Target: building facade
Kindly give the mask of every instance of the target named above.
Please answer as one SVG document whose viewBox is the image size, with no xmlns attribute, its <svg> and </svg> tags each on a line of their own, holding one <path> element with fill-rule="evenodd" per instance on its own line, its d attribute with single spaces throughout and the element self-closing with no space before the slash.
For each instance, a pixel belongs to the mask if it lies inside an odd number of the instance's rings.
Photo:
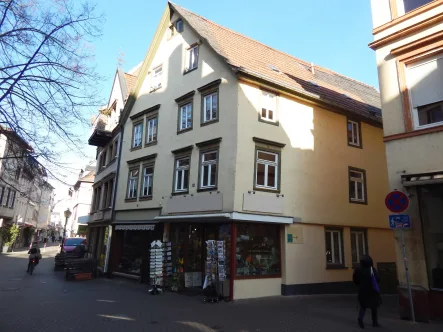
<svg viewBox="0 0 443 332">
<path fill-rule="evenodd" d="M 393 233 L 388 229 L 383 199 L 388 189 L 386 162 L 378 91 L 374 88 L 278 51 L 223 27 L 169 2 L 142 65 L 133 91 L 126 104 L 120 120 L 123 130 L 109 266 L 110 273 L 137 278 L 149 282 L 152 275 L 149 253 L 150 243 L 155 240 L 171 243 L 172 258 L 165 274 L 171 277 L 175 289 L 201 288 L 207 272 L 206 257 L 206 240 L 220 241 L 226 252 L 219 292 L 232 299 L 280 295 L 353 292 L 352 269 L 363 255 L 370 254 L 395 287 L 396 273 Z M 382 286 L 391 291 L 393 286 L 388 283 Z"/>
<path fill-rule="evenodd" d="M 93 124 L 91 136 L 89 140 L 89 144 L 97 147 L 96 173 L 93 186 L 93 197 L 89 214 L 88 227 L 89 233 L 88 237 L 90 250 L 98 262 L 98 266 L 101 271 L 106 273 L 109 250 L 110 237 L 112 233 L 111 223 L 114 215 L 114 201 L 119 161 L 121 134 L 120 126 L 118 124 L 121 112 L 135 81 L 138 71 L 137 67 L 125 74 L 122 69 L 118 68 L 115 74 L 112 88 L 108 103 L 99 113 Z"/>
<path fill-rule="evenodd" d="M 386 147 L 390 189 L 402 190 L 410 196 L 410 206 L 406 212 L 412 218 L 412 229 L 405 233 L 406 249 L 411 281 L 413 287 L 416 310 L 423 319 L 443 317 L 443 225 L 440 218 L 443 213 L 443 53 L 443 1 L 417 0 L 380 1 L 373 0 L 372 4 L 374 41 L 368 46 L 375 50 L 380 84 L 384 129 L 384 139 Z M 397 262 L 402 263 L 400 233 L 396 235 L 397 249 Z M 404 269 L 400 268 L 400 283 L 404 285 L 406 281 Z M 404 295 L 404 289 L 399 292 Z"/>
</svg>

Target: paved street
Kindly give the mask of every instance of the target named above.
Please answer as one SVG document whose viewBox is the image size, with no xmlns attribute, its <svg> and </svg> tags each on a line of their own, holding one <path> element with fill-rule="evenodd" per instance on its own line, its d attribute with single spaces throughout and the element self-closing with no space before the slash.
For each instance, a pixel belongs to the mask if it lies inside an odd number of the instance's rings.
<svg viewBox="0 0 443 332">
<path fill-rule="evenodd" d="M 357 331 L 355 298 L 349 296 L 283 297 L 242 301 L 231 303 L 204 304 L 201 296 L 188 296 L 169 293 L 158 296 L 149 295 L 147 286 L 120 279 L 99 279 L 90 281 L 68 282 L 64 280 L 63 272 L 53 272 L 53 257 L 58 248 L 50 247 L 43 253 L 43 259 L 37 267 L 34 276 L 26 275 L 27 252 L 0 255 L 0 332 L 79 331 L 208 331 L 259 332 L 274 331 Z M 380 322 L 384 331 L 419 331 L 424 332 L 441 331 L 443 326 L 432 324 L 413 324 L 397 319 L 395 303 L 396 297 L 387 297 L 381 312 Z"/>
</svg>

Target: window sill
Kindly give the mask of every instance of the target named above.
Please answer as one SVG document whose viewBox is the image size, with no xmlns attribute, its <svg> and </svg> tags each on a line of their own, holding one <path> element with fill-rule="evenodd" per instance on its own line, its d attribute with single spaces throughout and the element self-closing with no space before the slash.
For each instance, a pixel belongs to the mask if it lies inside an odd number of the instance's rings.
<svg viewBox="0 0 443 332">
<path fill-rule="evenodd" d="M 217 117 L 216 119 L 204 122 L 203 121 L 200 125 L 201 127 L 209 125 L 215 123 L 219 122 L 219 120 Z"/>
<path fill-rule="evenodd" d="M 106 166 L 106 168 L 113 164 L 117 159 L 117 157 L 114 157 Z"/>
<path fill-rule="evenodd" d="M 263 188 L 259 187 L 255 187 L 254 186 L 253 191 L 258 191 L 272 193 L 280 193 L 280 189 Z"/>
<path fill-rule="evenodd" d="M 358 201 L 350 199 L 349 202 L 350 203 L 364 205 L 368 205 L 367 201 Z"/>
<path fill-rule="evenodd" d="M 189 195 L 189 190 L 187 191 L 179 192 L 175 192 L 171 193 L 172 196 L 187 195 Z"/>
<path fill-rule="evenodd" d="M 259 122 L 260 122 L 276 126 L 279 126 L 279 121 L 275 121 L 275 122 L 271 120 L 267 120 L 260 117 L 260 114 L 259 116 L 259 120 L 258 118 Z"/>
<path fill-rule="evenodd" d="M 330 264 L 332 265 L 326 265 L 326 269 L 329 270 L 347 270 L 348 268 L 347 266 L 343 265 L 336 265 Z"/>
<path fill-rule="evenodd" d="M 216 191 L 218 190 L 216 186 L 215 187 L 203 188 L 199 188 L 198 187 L 197 192 L 205 192 L 212 191 Z"/>
<path fill-rule="evenodd" d="M 151 87 L 149 93 L 152 93 L 158 90 L 163 86 L 161 85 L 157 87 L 154 87 L 156 88 Z"/>
<path fill-rule="evenodd" d="M 353 144 L 348 142 L 348 146 L 350 147 L 362 149 L 362 145 L 361 144 L 359 145 L 357 144 Z"/>
<path fill-rule="evenodd" d="M 159 141 L 156 140 L 148 143 L 145 143 L 144 147 L 146 147 L 144 148 L 152 146 L 157 145 L 157 142 Z"/>
<path fill-rule="evenodd" d="M 177 135 L 182 134 L 186 132 L 190 131 L 194 128 L 192 127 L 189 128 L 177 131 Z"/>
<path fill-rule="evenodd" d="M 183 75 L 185 75 L 191 72 L 196 70 L 197 68 L 198 70 L 198 66 L 192 69 L 186 70 L 183 72 Z"/>
<path fill-rule="evenodd" d="M 132 147 L 131 146 L 130 151 L 133 151 L 138 150 L 142 148 L 142 145 L 136 147 Z"/>
<path fill-rule="evenodd" d="M 136 202 L 137 200 L 137 198 L 125 198 L 125 202 Z"/>
<path fill-rule="evenodd" d="M 152 200 L 152 196 L 143 196 L 139 198 L 139 201 L 147 201 Z"/>
</svg>

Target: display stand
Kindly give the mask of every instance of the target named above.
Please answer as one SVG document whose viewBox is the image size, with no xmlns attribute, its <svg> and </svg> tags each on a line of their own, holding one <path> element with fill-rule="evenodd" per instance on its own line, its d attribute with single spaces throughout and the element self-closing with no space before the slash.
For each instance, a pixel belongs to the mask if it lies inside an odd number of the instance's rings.
<svg viewBox="0 0 443 332">
<path fill-rule="evenodd" d="M 225 253 L 225 245 L 224 241 L 207 240 L 206 243 L 206 272 L 205 281 L 203 286 L 204 292 L 204 301 L 210 303 L 215 303 L 224 297 L 223 292 L 223 282 L 226 278 Z M 221 286 L 222 290 L 222 294 L 217 294 L 217 283 L 222 282 Z"/>
<path fill-rule="evenodd" d="M 150 257 L 150 279 L 152 287 L 149 292 L 153 295 L 156 295 L 163 291 L 164 280 L 163 279 L 164 252 L 163 243 L 158 240 L 151 242 Z"/>
<path fill-rule="evenodd" d="M 164 242 L 163 247 L 164 247 L 163 256 L 163 287 L 164 289 L 171 286 L 169 281 L 173 274 L 172 271 L 173 267 L 172 266 L 172 251 L 171 242 Z"/>
</svg>

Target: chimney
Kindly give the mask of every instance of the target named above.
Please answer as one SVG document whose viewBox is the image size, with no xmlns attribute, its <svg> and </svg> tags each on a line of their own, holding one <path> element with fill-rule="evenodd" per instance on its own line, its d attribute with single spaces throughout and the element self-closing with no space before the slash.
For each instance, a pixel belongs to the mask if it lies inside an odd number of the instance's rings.
<svg viewBox="0 0 443 332">
<path fill-rule="evenodd" d="M 312 61 L 311 63 L 311 72 L 314 76 L 315 74 L 314 64 Z"/>
</svg>

